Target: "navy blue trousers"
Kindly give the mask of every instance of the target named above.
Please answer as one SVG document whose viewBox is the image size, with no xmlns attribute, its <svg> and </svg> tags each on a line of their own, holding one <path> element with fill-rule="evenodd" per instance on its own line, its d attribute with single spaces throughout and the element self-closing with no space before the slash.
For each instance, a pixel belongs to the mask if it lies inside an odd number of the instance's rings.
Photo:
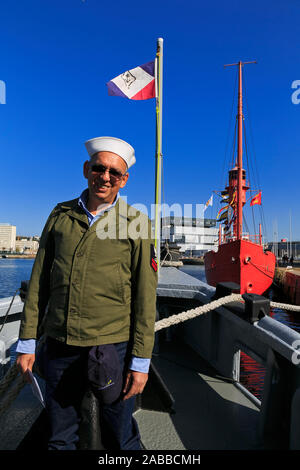
<svg viewBox="0 0 300 470">
<path fill-rule="evenodd" d="M 43 356 L 43 366 L 46 385 L 45 399 L 50 425 L 50 437 L 48 443 L 48 450 L 76 450 L 79 438 L 78 434 L 80 419 L 80 408 L 83 397 L 88 385 L 87 378 L 87 359 L 89 348 L 85 347 L 70 346 L 50 338 L 47 338 Z M 132 415 L 134 410 L 135 396 L 127 400 L 120 399 L 110 405 L 100 405 L 100 412 L 101 436 L 104 447 L 108 450 L 141 450 L 138 425 Z M 122 369 L 126 374 L 128 358 L 128 342 L 115 343 Z"/>
</svg>

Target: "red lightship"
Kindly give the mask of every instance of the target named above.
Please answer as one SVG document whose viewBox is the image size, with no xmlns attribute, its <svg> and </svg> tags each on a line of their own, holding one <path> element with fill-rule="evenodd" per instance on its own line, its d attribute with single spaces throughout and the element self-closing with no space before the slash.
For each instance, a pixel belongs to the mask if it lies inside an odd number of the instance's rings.
<svg viewBox="0 0 300 470">
<path fill-rule="evenodd" d="M 219 221 L 225 224 L 224 229 L 220 223 L 219 230 L 219 242 L 218 251 L 208 251 L 204 257 L 206 278 L 209 285 L 215 286 L 221 282 L 234 282 L 240 286 L 239 293 L 253 293 L 261 295 L 271 286 L 274 276 L 276 259 L 273 253 L 264 249 L 262 238 L 261 223 L 259 227 L 259 234 L 252 236 L 243 234 L 243 207 L 246 203 L 246 194 L 250 187 L 246 181 L 246 172 L 243 168 L 243 121 L 242 68 L 244 64 L 253 62 L 240 62 L 236 64 L 239 68 L 238 104 L 237 123 L 238 128 L 237 143 L 237 155 L 235 165 L 229 172 L 229 179 L 228 186 L 221 193 L 222 200 L 226 205 L 219 212 Z M 261 204 L 261 190 L 251 200 L 250 205 Z"/>
</svg>

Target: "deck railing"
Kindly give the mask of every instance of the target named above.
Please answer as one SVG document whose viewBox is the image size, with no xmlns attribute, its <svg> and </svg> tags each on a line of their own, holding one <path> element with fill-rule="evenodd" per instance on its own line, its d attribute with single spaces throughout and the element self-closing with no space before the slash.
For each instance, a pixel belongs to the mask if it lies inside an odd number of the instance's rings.
<svg viewBox="0 0 300 470">
<path fill-rule="evenodd" d="M 217 370 L 222 375 L 231 379 L 236 386 L 255 403 L 260 410 L 258 432 L 264 442 L 278 442 L 280 446 L 300 450 L 300 353 L 300 334 L 264 313 L 268 300 L 260 296 L 264 309 L 259 308 L 253 316 L 246 304 L 239 302 L 234 302 L 225 307 L 220 307 L 215 310 L 189 321 L 183 322 L 180 326 L 184 340 Z M 164 303 L 164 299 L 170 297 L 174 299 L 186 299 L 186 306 L 182 305 L 182 310 L 188 310 L 188 302 L 195 301 L 201 304 L 210 302 L 214 289 L 203 283 L 198 287 L 191 276 L 187 276 L 192 280 L 189 285 L 176 278 L 173 284 L 158 284 L 158 304 L 164 311 L 164 316 L 175 313 L 168 310 L 168 303 Z M 240 356 L 242 351 L 266 368 L 261 400 L 257 398 L 246 389 L 240 382 Z M 0 334 L 0 365 L 6 366 L 9 360 L 8 348 L 17 341 L 23 304 L 18 295 L 14 301 L 10 313 Z M 10 302 L 12 298 L 0 299 L 0 329 Z"/>
<path fill-rule="evenodd" d="M 269 316 L 264 314 L 254 320 L 245 309 L 245 304 L 237 301 L 228 306 L 220 307 L 213 311 L 181 324 L 182 334 L 186 343 L 190 346 L 215 368 L 222 376 L 227 377 L 259 408 L 259 424 L 258 435 L 263 443 L 278 442 L 278 448 L 300 449 L 300 351 L 300 334 Z M 263 366 L 265 373 L 260 400 L 240 383 L 240 359 L 242 352 Z M 193 300 L 199 299 L 200 304 L 209 302 L 201 292 L 197 293 L 193 290 Z M 264 302 L 269 303 L 268 299 L 258 296 Z"/>
<path fill-rule="evenodd" d="M 245 240 L 251 241 L 251 242 L 256 244 L 260 244 L 260 236 L 259 234 L 255 234 L 243 233 L 242 235 L 242 239 Z M 221 241 L 221 245 L 222 244 L 232 241 L 235 241 L 237 237 L 233 236 L 226 236 L 224 235 Z"/>
</svg>

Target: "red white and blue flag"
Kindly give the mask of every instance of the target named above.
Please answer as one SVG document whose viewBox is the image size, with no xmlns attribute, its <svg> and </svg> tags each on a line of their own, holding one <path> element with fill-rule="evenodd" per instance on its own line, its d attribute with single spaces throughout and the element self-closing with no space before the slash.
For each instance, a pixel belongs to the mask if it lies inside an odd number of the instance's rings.
<svg viewBox="0 0 300 470">
<path fill-rule="evenodd" d="M 155 98 L 156 94 L 155 89 L 155 62 L 152 61 L 125 72 L 111 80 L 107 83 L 108 93 L 110 95 L 123 97 L 134 100 L 144 100 L 152 98 Z"/>
</svg>

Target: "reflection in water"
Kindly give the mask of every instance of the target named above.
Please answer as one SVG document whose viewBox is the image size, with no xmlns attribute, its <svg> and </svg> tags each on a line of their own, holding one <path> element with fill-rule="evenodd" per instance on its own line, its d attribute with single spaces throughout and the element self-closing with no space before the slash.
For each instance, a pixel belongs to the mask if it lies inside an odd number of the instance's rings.
<svg viewBox="0 0 300 470">
<path fill-rule="evenodd" d="M 264 383 L 265 372 L 266 370 L 264 366 L 257 362 L 252 358 L 241 351 L 240 362 L 240 383 L 256 397 L 260 400 L 262 399 L 262 394 Z M 299 313 L 297 318 L 297 313 L 283 310 L 276 308 L 270 308 L 270 317 L 288 326 L 292 329 L 300 333 L 300 326 Z M 180 270 L 206 283 L 205 271 L 204 266 L 184 265 Z M 265 295 L 272 301 L 277 302 L 289 303 L 291 302 L 278 291 L 274 289 L 270 289 Z"/>
<path fill-rule="evenodd" d="M 254 396 L 260 400 L 262 399 L 262 394 L 264 383 L 264 379 L 266 370 L 264 366 L 257 362 L 252 358 L 241 351 L 240 360 L 240 383 L 251 392 Z"/>
</svg>

